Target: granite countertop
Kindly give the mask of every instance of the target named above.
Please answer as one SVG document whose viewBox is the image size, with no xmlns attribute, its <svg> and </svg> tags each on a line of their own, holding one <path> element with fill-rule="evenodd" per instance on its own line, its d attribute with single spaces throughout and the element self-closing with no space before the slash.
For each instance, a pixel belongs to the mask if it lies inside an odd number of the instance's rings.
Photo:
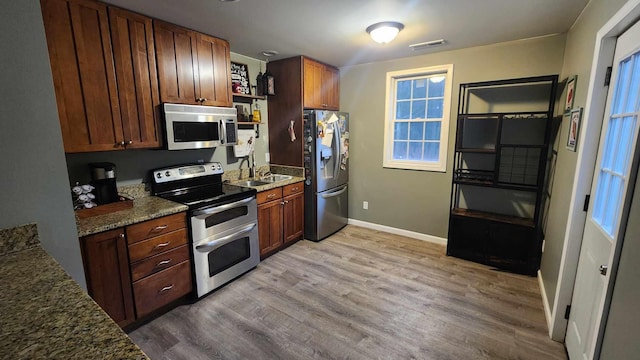
<svg viewBox="0 0 640 360">
<path fill-rule="evenodd" d="M 289 179 L 258 186 L 251 186 L 241 185 L 240 183 L 249 180 L 260 180 L 260 177 L 252 178 L 248 178 L 248 172 L 240 174 L 240 176 L 236 177 L 236 173 L 232 171 L 228 172 L 230 177 L 225 178 L 229 181 L 230 185 L 253 188 L 260 192 L 284 186 L 291 184 L 305 181 L 304 174 L 304 168 L 272 164 L 267 167 L 262 167 L 258 170 L 262 173 L 269 172 L 273 174 L 293 176 Z"/>
<path fill-rule="evenodd" d="M 142 351 L 120 328 L 40 246 L 35 225 L 31 224 L 20 227 L 0 231 L 0 256 L 2 263 L 0 270 L 0 283 L 2 287 L 0 294 L 0 328 L 2 332 L 0 339 L 0 358 L 5 359 L 149 359 Z"/>
<path fill-rule="evenodd" d="M 78 236 L 81 237 L 121 227 L 188 210 L 188 206 L 153 196 L 146 196 L 133 200 L 133 207 L 129 209 L 102 215 L 95 216 L 83 219 L 77 219 L 76 221 L 78 232 Z"/>
<path fill-rule="evenodd" d="M 305 179 L 301 177 L 294 176 L 290 179 L 284 180 L 257 186 L 252 186 L 240 185 L 239 183 L 249 180 L 261 180 L 258 178 L 251 178 L 235 181 L 229 182 L 229 185 L 231 185 L 243 187 L 247 187 L 255 189 L 260 192 L 284 186 L 291 184 L 305 181 Z"/>
</svg>

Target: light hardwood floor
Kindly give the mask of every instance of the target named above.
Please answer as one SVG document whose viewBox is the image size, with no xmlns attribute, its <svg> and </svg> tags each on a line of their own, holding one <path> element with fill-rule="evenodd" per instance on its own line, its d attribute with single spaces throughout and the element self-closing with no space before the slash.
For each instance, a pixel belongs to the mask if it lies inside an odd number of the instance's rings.
<svg viewBox="0 0 640 360">
<path fill-rule="evenodd" d="M 130 337 L 153 359 L 474 359 L 566 359 L 563 345 L 548 339 L 540 292 L 536 278 L 496 271 L 485 266 L 445 256 L 445 247 L 399 236 L 348 225 L 340 232 L 318 243 L 301 241 L 263 261 L 257 268 L 196 303 L 179 307 L 130 333 Z"/>
</svg>

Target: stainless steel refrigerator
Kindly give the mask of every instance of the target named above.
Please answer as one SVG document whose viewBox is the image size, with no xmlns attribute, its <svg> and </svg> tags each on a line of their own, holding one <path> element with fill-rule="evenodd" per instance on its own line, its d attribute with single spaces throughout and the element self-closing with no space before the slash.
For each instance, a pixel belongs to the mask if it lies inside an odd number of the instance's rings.
<svg viewBox="0 0 640 360">
<path fill-rule="evenodd" d="M 305 197 L 305 216 L 304 231 L 305 239 L 316 241 L 321 240 L 343 228 L 347 224 L 348 216 L 348 198 L 349 114 L 344 112 L 313 110 L 305 110 L 304 115 L 304 135 Z"/>
</svg>

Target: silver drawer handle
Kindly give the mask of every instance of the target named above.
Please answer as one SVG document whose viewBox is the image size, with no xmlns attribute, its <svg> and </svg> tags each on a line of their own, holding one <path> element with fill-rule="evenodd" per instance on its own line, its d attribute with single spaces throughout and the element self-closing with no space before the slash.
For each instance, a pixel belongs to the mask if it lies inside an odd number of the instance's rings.
<svg viewBox="0 0 640 360">
<path fill-rule="evenodd" d="M 167 246 L 171 243 L 169 242 L 165 242 L 167 243 L 161 243 L 154 246 L 153 250 L 154 250 L 166 247 Z"/>
<path fill-rule="evenodd" d="M 276 194 L 274 193 L 267 195 L 267 198 L 272 198 L 276 196 Z"/>
<path fill-rule="evenodd" d="M 172 259 L 167 259 L 169 260 L 164 260 L 157 263 L 156 267 L 162 266 L 171 263 Z"/>
<path fill-rule="evenodd" d="M 167 228 L 169 226 L 167 225 L 160 225 L 162 226 L 157 226 L 150 231 L 151 233 L 156 232 L 162 231 L 163 230 Z"/>
<path fill-rule="evenodd" d="M 163 293 L 170 290 L 174 287 L 174 284 L 169 285 L 171 286 L 166 286 L 162 288 L 159 292 L 159 293 Z"/>
</svg>

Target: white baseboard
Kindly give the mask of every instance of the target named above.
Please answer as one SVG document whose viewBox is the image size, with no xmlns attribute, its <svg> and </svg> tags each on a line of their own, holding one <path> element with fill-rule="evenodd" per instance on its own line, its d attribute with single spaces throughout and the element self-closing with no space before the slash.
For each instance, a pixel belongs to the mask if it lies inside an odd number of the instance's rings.
<svg viewBox="0 0 640 360">
<path fill-rule="evenodd" d="M 408 237 L 420 240 L 434 243 L 442 245 L 446 245 L 448 239 L 420 233 L 397 228 L 362 221 L 353 219 L 348 219 L 348 224 L 376 230 L 390 233 Z"/>
<path fill-rule="evenodd" d="M 540 290 L 542 298 L 545 316 L 549 334 L 549 336 L 551 336 L 551 332 L 552 316 L 551 308 L 549 306 L 548 299 L 544 285 L 544 284 L 540 270 L 538 270 L 537 275 Z"/>
</svg>

